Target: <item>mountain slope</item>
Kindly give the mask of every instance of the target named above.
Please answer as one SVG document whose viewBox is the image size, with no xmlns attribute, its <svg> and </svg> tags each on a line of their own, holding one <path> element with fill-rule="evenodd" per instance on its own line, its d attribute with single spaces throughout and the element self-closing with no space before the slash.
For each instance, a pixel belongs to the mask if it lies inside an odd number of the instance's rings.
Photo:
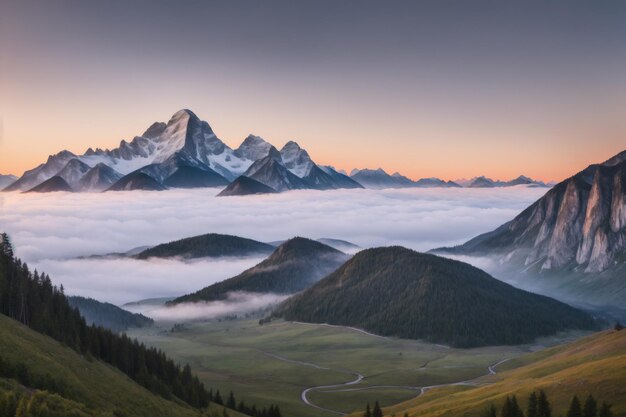
<svg viewBox="0 0 626 417">
<path fill-rule="evenodd" d="M 243 175 L 259 182 L 279 192 L 287 190 L 308 188 L 304 181 L 291 172 L 284 166 L 280 152 L 272 146 L 267 156 L 254 162 Z"/>
<path fill-rule="evenodd" d="M 550 402 L 553 415 L 565 415 L 573 395 L 576 394 L 582 401 L 589 393 L 601 401 L 612 404 L 612 410 L 615 416 L 626 415 L 626 377 L 623 371 L 626 366 L 626 330 L 601 332 L 574 342 L 522 356 L 497 366 L 497 374 L 483 378 L 483 383 L 476 387 L 457 387 L 435 388 L 416 398 L 384 409 L 384 414 L 402 416 L 405 412 L 412 417 L 459 417 L 471 415 L 479 415 L 492 404 L 500 409 L 507 395 L 515 395 L 525 409 L 529 395 L 535 390 L 544 390 Z"/>
<path fill-rule="evenodd" d="M 151 257 L 163 258 L 174 257 L 180 257 L 188 259 L 204 257 L 221 257 L 226 256 L 241 257 L 268 254 L 272 252 L 276 248 L 268 244 L 249 239 L 236 236 L 211 233 L 187 238 L 154 246 L 139 253 L 135 257 L 139 259 L 147 259 Z"/>
<path fill-rule="evenodd" d="M 24 191 L 29 190 L 54 176 L 65 167 L 65 166 L 71 159 L 76 158 L 76 155 L 68 151 L 64 150 L 54 155 L 50 155 L 45 163 L 25 172 L 22 176 L 13 183 L 4 189 L 3 191 L 15 191 L 19 190 Z"/>
<path fill-rule="evenodd" d="M 226 299 L 229 292 L 239 291 L 289 294 L 297 292 L 309 287 L 343 263 L 349 257 L 343 253 L 319 242 L 303 238 L 295 237 L 282 244 L 265 260 L 237 276 L 215 284 L 188 295 L 183 296 L 173 300 L 171 304 L 186 302 L 209 301 Z"/>
<path fill-rule="evenodd" d="M 339 172 L 330 166 L 320 166 L 318 167 L 331 177 L 338 188 L 352 189 L 353 188 L 365 188 L 361 184 L 356 181 L 343 173 Z"/>
<path fill-rule="evenodd" d="M 98 301 L 91 298 L 87 298 L 78 296 L 69 296 L 68 301 L 71 306 L 78 309 L 86 321 L 88 325 L 94 325 L 103 327 L 118 332 L 122 332 L 127 330 L 132 327 L 145 327 L 153 324 L 153 320 L 140 314 L 131 313 L 112 304 Z"/>
<path fill-rule="evenodd" d="M 180 188 L 214 187 L 227 185 L 229 182 L 225 177 L 219 174 L 204 163 L 193 158 L 182 152 L 177 152 L 164 161 L 160 163 L 148 165 L 135 171 L 145 173 L 164 185 Z"/>
<path fill-rule="evenodd" d="M 422 339 L 437 343 L 446 343 L 460 347 L 467 347 L 496 344 L 517 344 L 531 341 L 535 338 L 569 328 L 593 328 L 594 322 L 588 315 L 556 300 L 523 291 L 497 280 L 480 270 L 464 263 L 426 254 L 422 254 L 400 247 L 389 247 L 361 251 L 338 269 L 312 287 L 284 302 L 274 314 L 288 320 L 354 326 L 382 335 Z"/>
<path fill-rule="evenodd" d="M 123 177 L 105 191 L 129 191 L 134 190 L 157 191 L 161 191 L 167 188 L 150 176 L 142 172 L 133 172 Z"/>
<path fill-rule="evenodd" d="M 92 168 L 82 177 L 77 186 L 78 189 L 82 191 L 91 191 L 96 192 L 103 191 L 111 186 L 120 179 L 122 178 L 122 175 L 113 169 L 103 163 L 99 163 Z"/>
<path fill-rule="evenodd" d="M 17 177 L 13 175 L 9 174 L 0 174 L 0 190 L 1 190 L 13 183 L 17 180 Z"/>
<path fill-rule="evenodd" d="M 67 182 L 62 178 L 58 176 L 54 176 L 25 192 L 32 193 L 32 192 L 39 193 L 43 193 L 63 191 L 64 192 L 73 192 L 73 190 Z"/>
<path fill-rule="evenodd" d="M 190 407 L 158 397 L 135 383 L 119 371 L 99 361 L 88 359 L 56 341 L 34 331 L 5 316 L 0 315 L 0 355 L 3 361 L 10 363 L 23 363 L 32 375 L 51 375 L 68 398 L 83 404 L 88 408 L 96 412 L 112 412 L 116 410 L 138 416 L 193 416 L 199 414 Z"/>
<path fill-rule="evenodd" d="M 221 191 L 217 196 L 239 196 L 243 195 L 266 194 L 274 194 L 278 192 L 270 187 L 256 180 L 242 175 L 229 184 L 226 188 Z"/>
<path fill-rule="evenodd" d="M 353 170 L 349 178 L 351 178 L 366 188 L 380 189 L 389 188 L 403 188 L 412 186 L 411 180 L 398 174 L 395 177 L 386 173 L 384 170 L 380 168 L 376 170 L 367 169 L 359 170 Z"/>
<path fill-rule="evenodd" d="M 544 282 L 534 281 L 542 285 L 557 285 L 567 279 L 565 291 L 577 292 L 582 295 L 581 288 L 588 288 L 591 280 L 597 282 L 603 288 L 587 302 L 602 303 L 605 297 L 614 298 L 616 294 L 622 299 L 621 307 L 626 305 L 626 281 L 619 271 L 623 271 L 626 258 L 626 150 L 603 163 L 592 165 L 558 184 L 511 221 L 490 232 L 480 235 L 457 247 L 435 249 L 434 252 L 454 254 L 496 257 L 506 270 L 523 272 L 527 275 L 545 275 Z M 592 282 L 590 290 L 595 291 Z"/>
</svg>

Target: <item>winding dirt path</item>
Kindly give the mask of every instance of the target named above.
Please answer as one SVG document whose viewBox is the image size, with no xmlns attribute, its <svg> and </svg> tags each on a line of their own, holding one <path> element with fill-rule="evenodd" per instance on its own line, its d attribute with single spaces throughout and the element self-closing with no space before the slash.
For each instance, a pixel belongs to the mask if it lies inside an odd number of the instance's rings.
<svg viewBox="0 0 626 417">
<path fill-rule="evenodd" d="M 470 385 L 477 385 L 477 380 L 485 376 L 497 374 L 495 368 L 501 364 L 512 358 L 507 358 L 491 365 L 487 369 L 488 373 L 477 377 L 462 381 L 428 386 L 404 386 L 382 385 L 337 389 L 336 388 L 348 387 L 358 384 L 365 379 L 365 376 L 357 372 L 334 369 L 303 361 L 294 360 L 268 352 L 260 351 L 269 357 L 282 361 L 323 370 L 328 370 L 353 376 L 355 379 L 343 383 L 328 385 L 315 386 L 304 389 L 301 394 L 301 400 L 307 405 L 316 409 L 340 415 L 347 415 L 344 412 L 323 407 L 311 402 L 308 397 L 308 394 L 314 391 L 327 392 L 351 392 L 378 389 L 392 388 L 419 391 L 418 397 L 431 389 L 449 386 Z"/>
</svg>

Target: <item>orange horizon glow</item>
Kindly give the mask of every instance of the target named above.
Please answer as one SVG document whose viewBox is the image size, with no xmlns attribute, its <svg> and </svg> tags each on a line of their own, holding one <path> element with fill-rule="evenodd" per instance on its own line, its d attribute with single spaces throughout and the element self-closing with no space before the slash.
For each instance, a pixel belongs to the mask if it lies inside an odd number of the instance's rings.
<svg viewBox="0 0 626 417">
<path fill-rule="evenodd" d="M 617 135 L 606 146 L 589 148 L 574 146 L 557 149 L 548 142 L 539 155 L 535 147 L 525 146 L 523 140 L 512 135 L 505 141 L 491 141 L 478 137 L 479 132 L 463 137 L 438 137 L 436 132 L 413 133 L 414 139 L 403 144 L 400 148 L 384 138 L 380 143 L 377 135 L 351 137 L 338 125 L 336 131 L 327 131 L 323 138 L 318 137 L 316 132 L 308 132 L 304 127 L 303 134 L 297 135 L 298 126 L 273 127 L 271 122 L 260 123 L 260 131 L 229 120 L 224 124 L 207 120 L 221 140 L 233 149 L 237 147 L 249 133 L 259 135 L 279 149 L 289 140 L 294 140 L 307 150 L 315 162 L 322 165 L 330 165 L 348 172 L 355 168 L 383 169 L 390 174 L 398 172 L 414 180 L 427 177 L 436 177 L 446 180 L 454 180 L 484 175 L 493 179 L 508 180 L 523 175 L 542 181 L 561 181 L 591 164 L 601 162 L 626 148 L 626 141 Z M 80 124 L 64 124 L 52 119 L 42 120 L 25 131 L 17 127 L 27 125 L 27 120 L 20 120 L 19 113 L 15 119 L 3 119 L 3 135 L 0 142 L 0 173 L 20 176 L 25 171 L 45 162 L 49 156 L 65 149 L 80 155 L 90 147 L 108 149 L 116 148 L 122 139 L 129 141 L 135 136 L 140 135 L 153 121 L 141 123 L 131 117 L 121 115 L 113 118 L 120 123 L 94 131 L 92 126 L 102 125 L 101 116 Z M 570 143 L 575 146 L 585 141 L 585 136 L 572 135 Z M 606 138 L 612 138 L 606 132 L 602 132 Z M 202 113 L 197 113 L 200 118 L 206 120 Z M 361 143 L 355 149 L 355 143 Z"/>
</svg>

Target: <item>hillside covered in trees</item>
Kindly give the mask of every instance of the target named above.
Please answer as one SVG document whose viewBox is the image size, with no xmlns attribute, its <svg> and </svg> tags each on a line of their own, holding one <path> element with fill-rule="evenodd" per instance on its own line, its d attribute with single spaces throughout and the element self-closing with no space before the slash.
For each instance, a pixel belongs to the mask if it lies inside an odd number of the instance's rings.
<svg viewBox="0 0 626 417">
<path fill-rule="evenodd" d="M 144 345 L 127 337 L 97 326 L 88 326 L 78 309 L 71 307 L 63 291 L 63 287 L 58 288 L 52 285 L 50 278 L 45 274 L 30 271 L 28 266 L 15 257 L 8 236 L 1 233 L 0 238 L 0 313 L 26 326 L 35 331 L 53 339 L 82 356 L 98 360 L 111 365 L 138 384 L 159 397 L 197 409 L 204 409 L 216 400 L 213 390 L 208 390 L 192 372 L 189 365 L 181 366 L 168 357 L 161 351 Z M 59 390 L 53 376 L 42 376 L 40 386 L 32 387 L 55 392 Z M 30 387 L 31 380 L 27 374 L 19 370 L 4 376 L 15 380 L 25 386 Z M 253 416 L 268 416 L 269 409 L 255 409 Z M 2 369 L 24 369 L 18 363 Z M 272 406 L 271 411 L 276 416 L 276 408 Z M 19 345 L 12 348 L 19 350 Z"/>
<path fill-rule="evenodd" d="M 269 254 L 276 248 L 268 244 L 249 239 L 236 236 L 211 233 L 161 244 L 145 250 L 134 256 L 139 259 L 147 259 L 151 257 L 163 258 L 176 257 L 180 257 L 188 259 L 205 257 L 248 256 Z"/>
<path fill-rule="evenodd" d="M 153 320 L 141 314 L 136 313 L 132 313 L 110 303 L 101 302 L 94 299 L 76 296 L 67 297 L 70 306 L 78 309 L 88 325 L 94 325 L 112 330 L 116 332 L 122 332 L 134 327 L 136 328 L 149 326 L 153 324 Z"/>
<path fill-rule="evenodd" d="M 305 238 L 295 237 L 283 243 L 265 260 L 237 276 L 212 285 L 191 294 L 174 299 L 170 304 L 186 302 L 207 301 L 226 299 L 229 292 L 242 291 L 248 292 L 290 294 L 295 293 L 309 287 L 334 270 L 347 260 L 349 256 L 325 244 Z"/>
<path fill-rule="evenodd" d="M 592 329 L 595 325 L 594 320 L 585 313 L 553 299 L 517 289 L 492 277 L 483 271 L 468 264 L 432 255 L 419 253 L 402 247 L 389 247 L 363 250 L 334 272 L 307 290 L 288 299 L 272 315 L 288 320 L 354 326 L 382 335 L 418 339 L 460 347 L 523 343 L 567 329 Z"/>
</svg>

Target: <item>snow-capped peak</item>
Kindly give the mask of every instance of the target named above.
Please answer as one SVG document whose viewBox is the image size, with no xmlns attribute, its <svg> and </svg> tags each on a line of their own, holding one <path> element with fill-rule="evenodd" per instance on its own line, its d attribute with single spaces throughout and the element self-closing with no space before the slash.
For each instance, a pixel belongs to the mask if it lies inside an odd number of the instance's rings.
<svg viewBox="0 0 626 417">
<path fill-rule="evenodd" d="M 268 155 L 270 150 L 273 146 L 269 143 L 259 136 L 254 135 L 250 133 L 244 140 L 241 144 L 234 152 L 236 156 L 252 161 L 256 161 Z"/>
<path fill-rule="evenodd" d="M 285 167 L 298 177 L 302 178 L 308 175 L 315 164 L 314 164 L 306 150 L 302 149 L 295 141 L 289 141 L 283 147 L 280 152 Z"/>
</svg>

